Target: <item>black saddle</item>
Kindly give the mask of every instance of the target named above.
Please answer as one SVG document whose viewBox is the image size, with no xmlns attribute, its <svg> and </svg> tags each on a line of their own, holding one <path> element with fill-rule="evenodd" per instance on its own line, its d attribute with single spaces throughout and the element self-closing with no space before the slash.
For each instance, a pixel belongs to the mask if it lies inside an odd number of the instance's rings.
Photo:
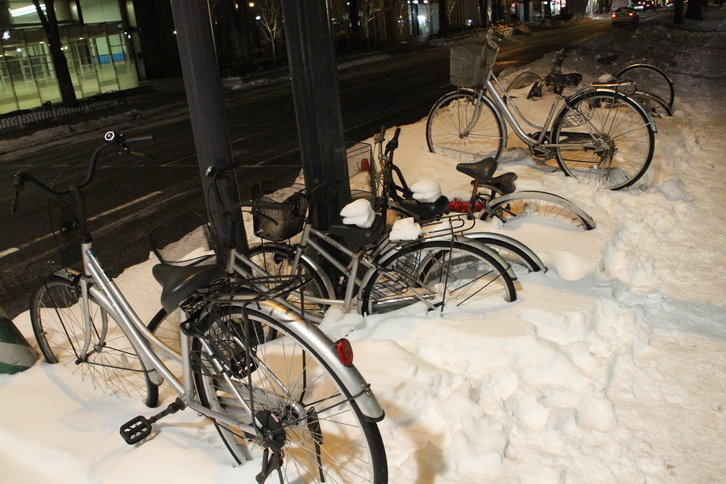
<svg viewBox="0 0 726 484">
<path fill-rule="evenodd" d="M 461 163 L 457 164 L 456 169 L 460 172 L 475 179 L 480 184 L 488 182 L 492 177 L 497 167 L 497 162 L 492 156 L 473 163 Z"/>
<path fill-rule="evenodd" d="M 152 272 L 155 278 L 162 287 L 161 302 L 162 307 L 168 312 L 174 311 L 178 304 L 198 290 L 208 285 L 213 281 L 225 277 L 226 273 L 216 265 L 194 266 L 175 266 L 167 264 L 157 264 L 152 268 Z"/>
<path fill-rule="evenodd" d="M 398 207 L 407 214 L 411 216 L 417 221 L 429 221 L 439 218 L 448 208 L 449 202 L 448 198 L 442 195 L 436 201 L 428 203 L 423 202 L 413 199 L 403 199 L 398 202 Z"/>
<path fill-rule="evenodd" d="M 575 87 L 581 83 L 583 75 L 579 73 L 569 73 L 565 74 L 559 73 L 549 73 L 545 79 L 546 83 L 554 88 Z"/>
<path fill-rule="evenodd" d="M 353 225 L 337 224 L 329 226 L 328 231 L 331 236 L 340 242 L 351 251 L 356 252 L 361 249 L 375 245 L 380 239 L 385 229 L 385 225 L 381 216 L 376 215 L 374 222 L 370 228 L 361 228 Z"/>
<path fill-rule="evenodd" d="M 516 186 L 514 182 L 518 177 L 514 172 L 508 172 L 493 178 L 488 183 L 482 184 L 480 182 L 479 186 L 490 188 L 501 195 L 512 193 L 516 190 Z"/>
</svg>

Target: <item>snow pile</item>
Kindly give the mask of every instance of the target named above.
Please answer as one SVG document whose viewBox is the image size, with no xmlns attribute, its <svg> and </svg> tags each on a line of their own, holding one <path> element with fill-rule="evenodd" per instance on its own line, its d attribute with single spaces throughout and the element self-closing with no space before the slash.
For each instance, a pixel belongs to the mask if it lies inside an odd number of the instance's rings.
<svg viewBox="0 0 726 484">
<path fill-rule="evenodd" d="M 412 217 L 402 219 L 398 220 L 393 223 L 391 230 L 389 234 L 389 239 L 392 241 L 396 241 L 417 240 L 422 233 L 420 225 L 414 221 Z"/>
<path fill-rule="evenodd" d="M 478 229 L 504 232 L 534 248 L 551 270 L 518 277 L 518 301 L 482 311 L 425 312 L 420 306 L 365 318 L 332 307 L 321 326 L 334 338 L 346 335 L 354 342 L 357 366 L 371 383 L 387 414 L 380 426 L 388 455 L 391 482 L 511 482 L 534 483 L 589 482 L 716 482 L 724 479 L 726 382 L 726 276 L 721 259 L 726 238 L 726 168 L 722 162 L 726 145 L 720 132 L 726 124 L 726 69 L 715 53 L 726 35 L 725 22 L 711 22 L 707 32 L 643 24 L 639 30 L 591 40 L 575 52 L 592 52 L 607 44 L 613 51 L 634 52 L 660 41 L 660 49 L 647 53 L 676 59 L 702 52 L 676 73 L 678 116 L 659 120 L 655 160 L 644 179 L 628 190 L 610 193 L 565 177 L 552 166 L 537 164 L 514 139 L 503 155 L 499 171 L 516 171 L 518 188 L 552 191 L 577 202 L 597 220 L 597 229 L 586 232 L 546 220 L 526 219 L 506 224 L 481 224 Z M 135 479 L 199 482 L 245 481 L 257 465 L 234 469 L 213 428 L 186 411 L 164 420 L 158 435 L 138 449 L 127 447 L 118 436 L 118 425 L 139 413 L 147 413 L 140 402 L 104 396 L 86 387 L 65 369 L 39 364 L 16 376 L 0 376 L 0 396 L 6 404 L 0 422 L 0 448 L 6 480 L 34 479 L 77 480 L 80 468 L 87 481 L 116 482 Z M 424 121 L 403 128 L 396 160 L 410 183 L 435 179 L 446 196 L 468 199 L 469 179 L 455 170 L 455 161 L 427 152 Z M 147 284 L 152 260 L 124 272 L 118 282 L 147 320 L 158 305 L 158 288 Z M 594 55 L 569 56 L 579 70 L 595 77 L 604 74 Z M 546 113 L 547 101 L 517 99 L 528 115 Z M 14 321 L 29 337 L 31 333 L 26 313 Z M 364 173 L 352 180 L 355 188 L 367 187 Z M 548 58 L 538 64 L 549 70 Z"/>
</svg>

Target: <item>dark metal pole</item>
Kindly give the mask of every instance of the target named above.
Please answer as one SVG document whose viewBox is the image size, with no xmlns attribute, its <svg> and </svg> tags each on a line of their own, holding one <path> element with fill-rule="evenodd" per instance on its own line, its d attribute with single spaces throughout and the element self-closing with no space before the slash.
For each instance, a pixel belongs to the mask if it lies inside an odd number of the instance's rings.
<svg viewBox="0 0 726 484">
<path fill-rule="evenodd" d="M 331 183 L 314 193 L 312 204 L 313 225 L 324 230 L 332 223 L 339 222 L 339 211 L 350 199 L 350 189 L 347 167 L 335 59 L 325 0 L 282 0 L 287 49 L 290 67 L 299 141 L 306 187 L 310 190 L 322 183 Z"/>
<path fill-rule="evenodd" d="M 231 152 L 224 112 L 219 73 L 211 24 L 211 15 L 207 0 L 171 0 L 172 9 L 177 35 L 181 64 L 201 179 L 211 225 L 215 234 L 217 254 L 221 263 L 227 259 L 227 249 L 234 247 L 241 251 L 247 251 L 247 242 L 239 206 L 239 195 L 236 178 L 232 171 L 217 178 L 216 186 L 206 174 L 208 166 L 220 168 L 229 166 L 233 159 Z"/>
</svg>

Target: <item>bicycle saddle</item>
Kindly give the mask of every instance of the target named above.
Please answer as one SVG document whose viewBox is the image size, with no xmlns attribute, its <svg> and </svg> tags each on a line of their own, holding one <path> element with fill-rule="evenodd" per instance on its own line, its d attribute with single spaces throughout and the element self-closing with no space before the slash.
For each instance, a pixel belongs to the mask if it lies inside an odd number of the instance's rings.
<svg viewBox="0 0 726 484">
<path fill-rule="evenodd" d="M 213 281 L 225 277 L 226 273 L 216 265 L 192 266 L 177 266 L 166 264 L 157 264 L 152 269 L 153 276 L 162 287 L 161 302 L 162 307 L 168 312 L 173 311 L 178 305 L 181 302 L 199 289 L 206 286 Z"/>
<path fill-rule="evenodd" d="M 330 225 L 328 231 L 331 236 L 338 240 L 351 251 L 356 252 L 362 248 L 374 245 L 379 241 L 385 228 L 385 225 L 381 216 L 377 214 L 371 227 L 367 228 L 362 228 L 352 225 L 338 224 Z"/>
<path fill-rule="evenodd" d="M 516 190 L 516 186 L 513 182 L 519 177 L 514 172 L 508 172 L 493 178 L 487 183 L 483 184 L 480 183 L 479 186 L 484 186 L 492 189 L 501 195 L 512 193 Z"/>
<path fill-rule="evenodd" d="M 580 84 L 582 80 L 582 74 L 578 73 L 569 73 L 565 74 L 559 73 L 549 73 L 546 77 L 546 81 L 548 85 L 556 88 L 559 87 L 574 87 Z"/>
<path fill-rule="evenodd" d="M 460 172 L 475 179 L 479 184 L 488 182 L 492 177 L 497 167 L 497 162 L 492 156 L 473 163 L 461 163 L 457 164 L 456 169 Z"/>
<path fill-rule="evenodd" d="M 417 221 L 428 221 L 436 219 L 442 215 L 448 208 L 449 202 L 448 198 L 442 195 L 436 201 L 429 203 L 420 202 L 413 199 L 403 199 L 398 202 L 398 206 L 405 212 Z"/>
</svg>

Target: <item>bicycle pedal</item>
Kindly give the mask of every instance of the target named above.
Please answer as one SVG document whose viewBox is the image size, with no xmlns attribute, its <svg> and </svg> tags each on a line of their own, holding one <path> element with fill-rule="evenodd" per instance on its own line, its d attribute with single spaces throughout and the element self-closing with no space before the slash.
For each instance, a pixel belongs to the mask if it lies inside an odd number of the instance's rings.
<svg viewBox="0 0 726 484">
<path fill-rule="evenodd" d="M 151 434 L 152 424 L 148 419 L 142 416 L 138 416 L 123 424 L 120 428 L 120 433 L 125 442 L 130 445 L 133 445 L 139 442 Z"/>
</svg>

